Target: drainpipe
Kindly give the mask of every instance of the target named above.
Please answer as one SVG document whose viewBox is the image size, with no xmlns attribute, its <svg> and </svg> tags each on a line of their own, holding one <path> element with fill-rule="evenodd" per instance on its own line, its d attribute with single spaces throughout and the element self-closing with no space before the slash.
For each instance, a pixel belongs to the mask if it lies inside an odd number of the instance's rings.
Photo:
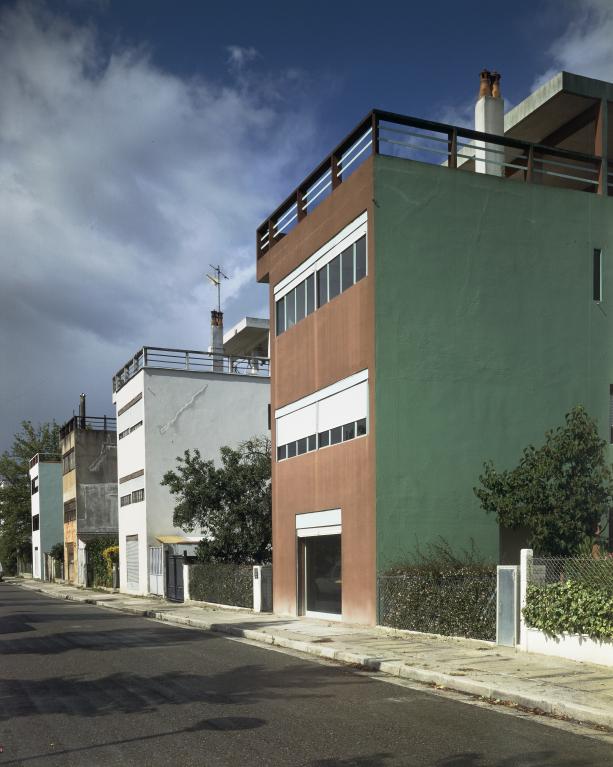
<svg viewBox="0 0 613 767">
<path fill-rule="evenodd" d="M 213 356 L 213 372 L 224 372 L 223 345 L 223 312 L 216 310 L 211 310 L 211 340 L 210 351 Z"/>
<path fill-rule="evenodd" d="M 475 130 L 480 132 L 504 136 L 504 101 L 500 92 L 500 74 L 484 69 L 480 74 L 480 85 L 479 96 L 475 106 Z M 475 141 L 475 172 L 499 176 L 504 175 L 504 147 L 479 141 Z"/>
</svg>

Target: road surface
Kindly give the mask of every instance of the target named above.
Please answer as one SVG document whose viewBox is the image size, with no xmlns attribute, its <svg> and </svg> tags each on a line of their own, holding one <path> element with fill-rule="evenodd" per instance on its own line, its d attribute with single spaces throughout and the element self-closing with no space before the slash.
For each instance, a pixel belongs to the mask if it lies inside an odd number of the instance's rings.
<svg viewBox="0 0 613 767">
<path fill-rule="evenodd" d="M 0 584 L 0 765 L 56 766 L 83 765 L 165 765 L 323 767 L 520 767 L 587 767 L 613 765 L 613 748 L 611 744 L 508 714 L 500 710 L 469 705 L 428 692 L 392 684 L 351 669 L 305 660 L 206 632 L 168 625 L 87 605 L 54 600 L 7 583 Z"/>
</svg>

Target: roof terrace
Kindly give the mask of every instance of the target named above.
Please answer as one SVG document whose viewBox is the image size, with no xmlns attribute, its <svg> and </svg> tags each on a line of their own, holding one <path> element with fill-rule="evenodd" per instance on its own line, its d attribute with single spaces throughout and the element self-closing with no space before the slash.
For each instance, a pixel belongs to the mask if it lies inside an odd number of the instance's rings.
<svg viewBox="0 0 613 767">
<path fill-rule="evenodd" d="M 65 439 L 71 432 L 79 430 L 89 430 L 116 431 L 116 418 L 105 416 L 98 417 L 74 415 L 60 428 L 60 440 Z"/>
<path fill-rule="evenodd" d="M 252 356 L 236 356 L 203 351 L 151 347 L 143 346 L 113 377 L 113 393 L 117 392 L 140 371 L 146 368 L 151 369 L 161 369 L 179 371 L 186 371 L 261 377 L 270 377 L 270 361 L 268 357 Z"/>
<path fill-rule="evenodd" d="M 482 172 L 487 154 L 489 165 L 498 165 L 500 177 L 510 181 L 543 185 L 602 195 L 613 195 L 613 174 L 609 169 L 607 146 L 613 146 L 613 120 L 608 120 L 613 94 L 612 84 L 562 72 L 555 77 L 507 114 L 505 135 L 495 135 L 437 122 L 373 109 L 257 229 L 257 259 L 268 252 L 356 170 L 369 156 L 379 155 L 439 165 L 453 172 Z"/>
</svg>

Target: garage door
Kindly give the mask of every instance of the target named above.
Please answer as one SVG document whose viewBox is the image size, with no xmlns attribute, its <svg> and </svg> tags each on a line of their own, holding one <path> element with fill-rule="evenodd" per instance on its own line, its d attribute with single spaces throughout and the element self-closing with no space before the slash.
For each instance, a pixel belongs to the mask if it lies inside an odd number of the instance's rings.
<svg viewBox="0 0 613 767">
<path fill-rule="evenodd" d="M 127 588 L 130 590 L 139 590 L 139 564 L 138 541 L 138 536 L 136 535 L 126 537 L 126 551 L 127 573 Z"/>
</svg>

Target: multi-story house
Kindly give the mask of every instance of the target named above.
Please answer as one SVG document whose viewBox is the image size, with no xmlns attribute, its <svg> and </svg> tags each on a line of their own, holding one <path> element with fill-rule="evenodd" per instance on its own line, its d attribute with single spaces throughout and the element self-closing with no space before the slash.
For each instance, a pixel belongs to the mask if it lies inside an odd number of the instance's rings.
<svg viewBox="0 0 613 767">
<path fill-rule="evenodd" d="M 613 205 L 607 147 L 613 142 L 612 84 L 561 72 L 504 116 L 498 76 L 483 72 L 474 131 L 374 109 L 257 230 L 257 279 L 270 285 L 271 337 L 271 398 L 273 413 L 273 570 L 275 610 L 280 613 L 318 615 L 371 624 L 377 620 L 376 574 L 413 557 L 441 537 L 457 551 L 474 546 L 491 561 L 513 561 L 518 541 L 481 510 L 473 490 L 486 459 L 501 467 L 515 466 L 525 445 L 541 441 L 546 430 L 561 424 L 568 409 L 581 402 L 608 436 L 609 387 L 613 380 L 613 320 L 612 285 Z"/>
<path fill-rule="evenodd" d="M 117 536 L 117 441 L 114 417 L 94 417 L 86 415 L 85 395 L 81 395 L 79 415 L 71 417 L 60 429 L 60 449 L 62 457 L 62 476 L 64 535 L 64 575 L 66 580 L 81 585 L 87 585 L 87 543 L 94 538 Z"/>
<path fill-rule="evenodd" d="M 120 574 L 121 590 L 128 593 L 165 595 L 173 599 L 182 600 L 182 568 L 184 555 L 194 555 L 201 536 L 198 530 L 190 534 L 176 527 L 173 521 L 175 499 L 167 487 L 160 484 L 165 473 L 177 467 L 177 458 L 187 450 L 199 449 L 203 459 L 219 460 L 220 448 L 225 445 L 233 446 L 254 436 L 267 436 L 269 400 L 268 321 L 247 317 L 223 337 L 222 312 L 212 312 L 212 342 L 210 351 L 143 347 L 113 377 L 113 399 L 117 413 Z"/>
<path fill-rule="evenodd" d="M 38 453 L 30 461 L 29 471 L 31 491 L 32 536 L 32 578 L 43 580 L 51 580 L 54 576 L 52 559 L 50 553 L 53 546 L 63 542 L 62 464 L 60 454 Z"/>
</svg>

